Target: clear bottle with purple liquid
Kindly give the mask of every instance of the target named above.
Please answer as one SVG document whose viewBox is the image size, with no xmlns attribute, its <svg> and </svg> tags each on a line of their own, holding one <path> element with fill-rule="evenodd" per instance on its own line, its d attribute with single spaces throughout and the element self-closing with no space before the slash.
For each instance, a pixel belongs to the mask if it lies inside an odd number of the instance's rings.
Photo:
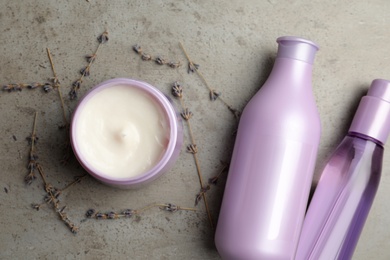
<svg viewBox="0 0 390 260">
<path fill-rule="evenodd" d="M 373 81 L 371 86 L 366 96 L 362 98 L 348 134 L 334 152 L 324 169 L 308 209 L 304 222 L 295 260 L 327 260 L 331 259 L 346 260 L 351 259 L 378 188 L 381 172 L 383 153 L 383 146 L 390 132 L 390 81 L 377 79 Z"/>
</svg>

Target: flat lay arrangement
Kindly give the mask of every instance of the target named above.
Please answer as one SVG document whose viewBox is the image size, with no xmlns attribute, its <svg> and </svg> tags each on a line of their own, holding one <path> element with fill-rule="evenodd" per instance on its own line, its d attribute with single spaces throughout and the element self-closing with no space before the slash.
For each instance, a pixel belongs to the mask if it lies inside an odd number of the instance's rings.
<svg viewBox="0 0 390 260">
<path fill-rule="evenodd" d="M 342 3 L 304 2 L 283 4 L 276 1 L 239 3 L 170 1 L 162 3 L 80 1 L 76 3 L 55 3 L 40 0 L 24 4 L 6 1 L 0 4 L 1 57 L 0 61 L 2 141 L 2 177 L 0 259 L 296 259 L 389 259 L 390 251 L 386 246 L 390 233 L 385 227 L 390 223 L 388 203 L 390 158 L 387 149 L 390 130 L 390 77 L 386 28 L 390 6 L 386 1 Z"/>
</svg>

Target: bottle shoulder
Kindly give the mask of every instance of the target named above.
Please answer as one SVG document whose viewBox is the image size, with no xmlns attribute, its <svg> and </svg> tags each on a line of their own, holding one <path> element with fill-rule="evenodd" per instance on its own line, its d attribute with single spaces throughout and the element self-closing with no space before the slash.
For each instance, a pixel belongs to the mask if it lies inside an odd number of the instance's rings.
<svg viewBox="0 0 390 260">
<path fill-rule="evenodd" d="M 273 114 L 278 113 L 290 113 L 298 111 L 303 116 L 312 116 L 319 117 L 318 109 L 315 100 L 313 93 L 310 86 L 302 88 L 293 86 L 287 84 L 279 89 L 272 85 L 266 83 L 260 89 L 252 98 L 248 103 L 245 110 L 254 110 L 258 113 L 264 112 Z"/>
<path fill-rule="evenodd" d="M 252 98 L 243 111 L 240 121 L 240 126 L 243 128 L 255 128 L 258 134 L 265 134 L 289 136 L 300 139 L 311 138 L 319 139 L 321 131 L 321 124 L 318 110 L 313 97 L 313 100 L 306 101 L 298 100 L 295 98 L 276 98 L 260 93 Z"/>
</svg>

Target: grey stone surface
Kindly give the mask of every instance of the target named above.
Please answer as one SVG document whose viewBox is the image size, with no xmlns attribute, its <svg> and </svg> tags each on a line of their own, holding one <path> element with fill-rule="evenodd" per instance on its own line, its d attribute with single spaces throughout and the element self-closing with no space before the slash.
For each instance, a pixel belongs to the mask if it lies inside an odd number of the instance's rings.
<svg viewBox="0 0 390 260">
<path fill-rule="evenodd" d="M 146 52 L 187 63 L 178 43 L 182 41 L 193 60 L 201 65 L 200 69 L 211 86 L 221 92 L 226 102 L 241 110 L 266 79 L 271 69 L 277 46 L 275 40 L 278 36 L 289 35 L 302 36 L 317 42 L 321 48 L 315 60 L 313 86 L 322 121 L 323 131 L 315 177 L 316 181 L 325 160 L 346 133 L 360 98 L 374 78 L 389 78 L 390 56 L 389 38 L 390 2 L 386 0 L 324 1 L 315 0 L 287 1 L 270 0 L 226 1 L 124 1 L 89 1 L 1 0 L 0 8 L 0 84 L 46 82 L 52 75 L 45 48 L 51 50 L 67 108 L 70 113 L 77 103 L 69 100 L 67 94 L 73 81 L 79 77 L 79 69 L 86 65 L 84 55 L 93 53 L 97 46 L 96 37 L 107 28 L 110 41 L 100 48 L 96 62 L 91 67 L 91 76 L 85 79 L 80 91 L 81 95 L 98 83 L 110 78 L 129 77 L 149 82 L 168 94 L 172 82 L 178 80 L 184 84 L 186 103 L 194 112 L 193 129 L 199 149 L 201 168 L 205 179 L 215 175 L 220 167 L 220 160 L 229 161 L 234 140 L 232 136 L 237 122 L 221 102 L 209 102 L 207 89 L 197 75 L 187 75 L 186 66 L 174 69 L 143 61 L 131 50 L 132 44 L 141 44 Z M 213 231 L 209 225 L 203 203 L 199 204 L 197 213 L 182 211 L 172 214 L 154 209 L 144 212 L 139 223 L 133 219 L 94 221 L 84 221 L 86 209 L 93 208 L 104 211 L 138 208 L 153 202 L 169 202 L 192 208 L 199 185 L 193 158 L 183 150 L 177 163 L 171 171 L 150 185 L 138 190 L 119 190 L 105 186 L 89 176 L 61 195 L 61 205 L 66 205 L 69 218 L 81 228 L 77 235 L 72 235 L 49 206 L 37 211 L 32 210 L 30 204 L 41 202 L 44 194 L 42 181 L 38 179 L 28 187 L 24 183 L 29 146 L 25 139 L 31 132 L 34 112 L 38 112 L 37 133 L 40 139 L 36 149 L 50 183 L 60 188 L 84 172 L 74 158 L 67 167 L 59 164 L 63 154 L 61 147 L 65 140 L 65 133 L 57 128 L 63 123 L 58 95 L 55 91 L 46 94 L 39 90 L 26 90 L 20 92 L 0 94 L 1 164 L 0 195 L 0 259 L 220 259 L 213 245 Z M 355 260 L 376 259 L 390 259 L 390 205 L 388 201 L 390 186 L 390 155 L 388 150 L 384 155 L 383 174 L 379 190 L 354 256 Z M 225 174 L 217 186 L 206 193 L 214 222 L 216 222 L 226 179 Z M 185 134 L 188 143 L 188 130 Z"/>
</svg>

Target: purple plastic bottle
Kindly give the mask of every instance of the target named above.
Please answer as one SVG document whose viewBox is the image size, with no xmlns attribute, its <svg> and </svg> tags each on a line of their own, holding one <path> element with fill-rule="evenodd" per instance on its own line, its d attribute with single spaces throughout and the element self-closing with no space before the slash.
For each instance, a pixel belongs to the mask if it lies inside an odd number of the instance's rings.
<svg viewBox="0 0 390 260">
<path fill-rule="evenodd" d="M 261 89 L 250 101 L 245 108 L 241 117 L 220 213 L 216 231 L 215 243 L 218 250 L 223 259 L 245 260 L 250 259 L 264 259 L 268 260 L 279 259 L 292 259 L 294 256 L 307 204 L 320 137 L 320 120 L 312 90 L 312 65 L 315 54 L 318 49 L 317 45 L 310 41 L 295 37 L 281 37 L 276 40 L 279 44 L 277 57 L 271 74 Z"/>
<path fill-rule="evenodd" d="M 335 259 L 346 260 L 351 258 L 375 196 L 380 181 L 383 152 L 383 146 L 390 132 L 390 81 L 377 79 L 373 81 L 367 96 L 363 97 L 354 118 L 348 134 L 334 152 L 324 169 L 310 204 L 304 223 L 297 251 L 296 260 L 323 260 Z"/>
</svg>

